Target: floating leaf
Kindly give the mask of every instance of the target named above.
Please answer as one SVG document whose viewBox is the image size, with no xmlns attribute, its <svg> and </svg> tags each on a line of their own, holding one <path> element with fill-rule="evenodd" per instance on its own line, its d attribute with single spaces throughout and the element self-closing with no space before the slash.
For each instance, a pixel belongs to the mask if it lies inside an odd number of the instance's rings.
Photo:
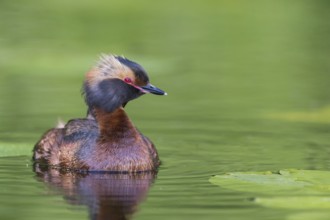
<svg viewBox="0 0 330 220">
<path fill-rule="evenodd" d="M 282 170 L 278 172 L 235 172 L 222 175 L 217 175 L 210 178 L 210 182 L 221 187 L 236 191 L 248 192 L 254 194 L 254 202 L 264 206 L 276 208 L 303 209 L 330 209 L 330 172 L 326 171 L 306 170 L 299 170 L 291 169 L 289 170 Z"/>
<path fill-rule="evenodd" d="M 254 201 L 257 203 L 267 207 L 277 208 L 296 209 L 324 209 L 329 210 L 330 208 L 330 197 L 316 196 L 293 196 L 289 197 L 285 196 L 283 197 L 270 197 L 256 198 Z"/>
<path fill-rule="evenodd" d="M 290 215 L 285 219 L 290 220 L 329 220 L 330 212 L 328 211 L 322 211 L 318 210 L 315 212 L 316 211 L 303 212 L 295 213 Z"/>
<path fill-rule="evenodd" d="M 316 193 L 314 182 L 320 179 L 324 179 L 324 175 L 329 176 L 323 182 L 319 181 L 319 188 L 324 188 L 326 189 L 328 185 L 330 190 L 330 182 L 326 180 L 330 179 L 330 172 L 322 171 L 318 171 L 322 177 L 316 178 L 313 172 L 304 170 L 282 170 L 276 173 L 270 172 L 236 172 L 230 173 L 223 175 L 217 175 L 210 178 L 210 182 L 221 187 L 230 189 L 238 191 L 251 192 L 256 192 L 264 194 L 276 195 L 280 194 L 287 195 L 288 193 L 292 194 L 309 193 Z"/>
<path fill-rule="evenodd" d="M 269 114 L 268 116 L 271 118 L 280 119 L 290 121 L 309 122 L 329 123 L 330 123 L 330 106 L 326 106 L 326 107 L 318 109 L 313 111 L 306 112 L 300 111 L 302 112 L 293 112 L 281 113 L 277 113 Z"/>
<path fill-rule="evenodd" d="M 32 157 L 32 151 L 33 145 L 23 144 L 22 144 L 4 143 L 0 142 L 0 157 L 10 156 L 14 156 L 31 155 Z"/>
</svg>

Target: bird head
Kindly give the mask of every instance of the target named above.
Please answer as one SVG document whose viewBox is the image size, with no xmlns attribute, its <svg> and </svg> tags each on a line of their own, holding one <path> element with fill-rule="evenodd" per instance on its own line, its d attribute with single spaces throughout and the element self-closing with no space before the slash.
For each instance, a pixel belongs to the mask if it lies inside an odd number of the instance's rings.
<svg viewBox="0 0 330 220">
<path fill-rule="evenodd" d="M 85 100 L 90 109 L 99 108 L 107 112 L 111 112 L 120 107 L 125 106 L 127 102 L 147 93 L 158 95 L 166 95 L 166 93 L 158 88 L 150 84 L 148 75 L 144 69 L 138 64 L 130 60 L 120 56 L 110 55 L 102 55 L 97 65 L 92 70 L 87 73 L 83 88 L 83 92 L 85 97 Z"/>
</svg>

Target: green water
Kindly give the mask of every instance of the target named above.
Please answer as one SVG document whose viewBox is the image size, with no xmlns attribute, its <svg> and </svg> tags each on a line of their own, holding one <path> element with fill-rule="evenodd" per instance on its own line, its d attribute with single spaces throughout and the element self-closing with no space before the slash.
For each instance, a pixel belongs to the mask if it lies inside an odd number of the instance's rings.
<svg viewBox="0 0 330 220">
<path fill-rule="evenodd" d="M 252 202 L 256 194 L 231 191 L 209 183 L 208 179 L 213 175 L 227 172 L 276 170 L 292 168 L 301 169 L 330 170 L 330 137 L 330 40 L 330 2 L 321 0 L 267 1 L 187 1 L 117 1 L 14 1 L 4 0 L 0 5 L 0 156 L 0 219 L 88 219 L 90 211 L 86 205 L 70 203 L 65 192 L 38 178 L 32 170 L 30 158 L 33 145 L 45 130 L 55 125 L 58 118 L 65 120 L 85 116 L 86 110 L 80 91 L 84 75 L 95 63 L 100 53 L 109 52 L 125 56 L 140 63 L 148 72 L 152 83 L 166 91 L 169 95 L 165 97 L 146 95 L 128 104 L 126 110 L 137 127 L 155 143 L 163 163 L 154 182 L 134 210 L 133 219 L 326 219 L 329 213 L 316 209 L 301 210 L 266 208 Z"/>
</svg>

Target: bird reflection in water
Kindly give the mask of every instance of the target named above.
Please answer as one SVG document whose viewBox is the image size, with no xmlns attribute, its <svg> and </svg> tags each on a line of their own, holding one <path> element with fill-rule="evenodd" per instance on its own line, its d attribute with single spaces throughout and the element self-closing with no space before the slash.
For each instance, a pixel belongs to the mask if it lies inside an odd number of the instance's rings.
<svg viewBox="0 0 330 220">
<path fill-rule="evenodd" d="M 137 211 L 138 204 L 143 201 L 146 197 L 150 187 L 154 181 L 156 176 L 156 172 L 148 172 L 131 174 L 97 173 L 79 173 L 60 171 L 62 170 L 35 167 L 35 171 L 37 175 L 37 180 L 44 182 L 54 190 L 58 190 L 63 194 L 65 199 L 69 204 L 76 205 L 86 205 L 88 208 L 90 219 L 101 220 L 131 219 L 132 215 Z"/>
</svg>

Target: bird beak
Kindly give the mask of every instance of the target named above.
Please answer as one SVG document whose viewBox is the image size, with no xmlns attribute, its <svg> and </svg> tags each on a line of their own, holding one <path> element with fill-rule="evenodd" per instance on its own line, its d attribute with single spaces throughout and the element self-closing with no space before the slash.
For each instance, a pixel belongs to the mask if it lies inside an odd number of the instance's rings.
<svg viewBox="0 0 330 220">
<path fill-rule="evenodd" d="M 140 87 L 144 90 L 142 91 L 146 93 L 151 93 L 157 95 L 167 95 L 167 93 L 160 89 L 156 87 L 149 83 L 145 86 Z"/>
</svg>

